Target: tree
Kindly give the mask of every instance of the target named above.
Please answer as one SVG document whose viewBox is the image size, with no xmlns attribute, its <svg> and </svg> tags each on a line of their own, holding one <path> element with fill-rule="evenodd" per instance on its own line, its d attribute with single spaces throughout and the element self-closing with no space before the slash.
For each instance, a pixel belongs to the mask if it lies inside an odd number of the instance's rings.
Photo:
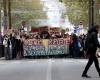
<svg viewBox="0 0 100 80">
<path fill-rule="evenodd" d="M 89 2 L 88 4 L 89 0 L 60 0 L 65 3 L 67 8 L 67 13 L 65 14 L 69 16 L 68 17 L 71 23 L 75 25 L 78 25 L 81 20 L 83 23 L 83 25 L 88 26 L 87 24 L 89 24 L 89 11 L 88 13 L 89 7 Z M 99 11 L 100 7 L 96 6 L 99 4 L 100 6 L 100 0 L 94 0 L 94 22 L 98 24 L 100 24 L 100 16 Z"/>
<path fill-rule="evenodd" d="M 40 0 L 11 0 L 11 9 L 12 17 L 11 18 L 13 27 L 17 27 L 20 26 L 20 25 L 23 20 L 28 22 L 32 19 L 43 19 L 47 18 L 46 14 L 47 13 L 43 11 L 43 6 L 44 5 L 40 4 Z"/>
<path fill-rule="evenodd" d="M 82 21 L 83 25 L 87 26 L 88 22 L 88 0 L 61 0 L 66 4 L 67 10 L 66 14 L 68 17 L 70 22 L 75 25 L 79 25 L 80 21 L 81 23 Z"/>
<path fill-rule="evenodd" d="M 99 24 L 100 26 L 100 16 L 99 12 L 100 6 L 100 0 L 95 0 L 94 9 L 94 22 L 95 24 Z"/>
</svg>

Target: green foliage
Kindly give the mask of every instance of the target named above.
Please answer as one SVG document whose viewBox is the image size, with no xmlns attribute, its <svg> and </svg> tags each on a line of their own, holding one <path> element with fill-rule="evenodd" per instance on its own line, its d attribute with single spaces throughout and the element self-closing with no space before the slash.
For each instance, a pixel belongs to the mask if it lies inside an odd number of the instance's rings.
<svg viewBox="0 0 100 80">
<path fill-rule="evenodd" d="M 28 22 L 33 19 L 39 19 L 43 17 L 44 16 L 45 18 L 45 15 L 40 15 L 33 12 L 34 13 L 30 12 L 29 13 L 25 13 L 21 14 L 17 13 L 12 14 L 12 22 L 13 28 L 15 26 L 20 27 L 21 22 L 23 21 L 27 21 Z"/>
<path fill-rule="evenodd" d="M 23 22 L 23 20 L 28 22 L 29 21 L 32 19 L 40 19 L 47 18 L 46 14 L 47 13 L 43 11 L 43 6 L 44 5 L 40 4 L 40 0 L 11 0 L 11 4 L 12 16 L 12 26 L 15 27 L 19 27 L 21 23 L 22 20 Z M 14 12 L 17 11 L 19 12 Z"/>
<path fill-rule="evenodd" d="M 80 21 L 82 21 L 84 26 L 88 26 L 89 18 L 88 12 L 89 8 L 89 0 L 62 0 L 62 3 L 63 1 L 66 5 L 67 9 L 66 15 L 68 15 L 68 17 L 71 23 L 75 25 L 78 25 Z M 99 4 L 100 6 L 100 0 L 94 0 L 94 21 L 96 24 L 100 24 L 100 16 L 99 11 L 100 7 L 96 6 Z"/>
<path fill-rule="evenodd" d="M 88 22 L 88 0 L 64 0 L 62 1 L 66 4 L 67 10 L 66 15 L 68 15 L 68 17 L 71 23 L 75 25 L 79 25 L 79 22 L 82 22 L 83 24 L 83 25 L 87 26 Z"/>
<path fill-rule="evenodd" d="M 100 16 L 99 12 L 100 6 L 100 0 L 95 0 L 94 9 L 94 22 L 95 24 L 99 24 L 100 26 Z"/>
</svg>

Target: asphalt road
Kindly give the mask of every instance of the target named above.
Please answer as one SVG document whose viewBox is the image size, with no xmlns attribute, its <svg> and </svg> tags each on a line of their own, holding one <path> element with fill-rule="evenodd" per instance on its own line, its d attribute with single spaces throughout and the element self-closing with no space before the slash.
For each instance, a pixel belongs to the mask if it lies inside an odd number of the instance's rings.
<svg viewBox="0 0 100 80">
<path fill-rule="evenodd" d="M 84 68 L 87 62 L 87 60 L 83 59 L 32 59 L 28 60 L 14 60 L 10 61 L 0 60 L 0 80 L 100 80 L 99 76 L 98 75 L 94 66 L 93 64 L 89 70 L 88 75 L 89 75 L 93 78 L 85 79 L 87 78 L 82 78 L 81 75 Z"/>
</svg>

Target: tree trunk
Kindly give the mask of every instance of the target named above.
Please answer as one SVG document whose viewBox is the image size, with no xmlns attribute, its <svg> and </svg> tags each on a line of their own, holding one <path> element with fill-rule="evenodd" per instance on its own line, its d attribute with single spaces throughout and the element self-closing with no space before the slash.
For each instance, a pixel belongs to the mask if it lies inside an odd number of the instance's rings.
<svg viewBox="0 0 100 80">
<path fill-rule="evenodd" d="M 9 28 L 10 30 L 12 26 L 11 23 L 11 0 L 8 0 L 8 17 L 9 21 L 8 19 L 9 23 Z"/>
<path fill-rule="evenodd" d="M 3 0 L 3 2 L 4 14 L 3 22 L 4 30 L 8 29 L 7 28 L 7 0 Z"/>
</svg>

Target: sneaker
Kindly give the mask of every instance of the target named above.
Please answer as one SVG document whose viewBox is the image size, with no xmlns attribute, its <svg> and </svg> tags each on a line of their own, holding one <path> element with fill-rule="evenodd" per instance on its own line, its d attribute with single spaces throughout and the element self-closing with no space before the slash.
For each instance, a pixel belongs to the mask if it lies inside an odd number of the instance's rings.
<svg viewBox="0 0 100 80">
<path fill-rule="evenodd" d="M 91 77 L 85 74 L 83 74 L 82 77 L 88 78 L 92 78 Z"/>
</svg>

